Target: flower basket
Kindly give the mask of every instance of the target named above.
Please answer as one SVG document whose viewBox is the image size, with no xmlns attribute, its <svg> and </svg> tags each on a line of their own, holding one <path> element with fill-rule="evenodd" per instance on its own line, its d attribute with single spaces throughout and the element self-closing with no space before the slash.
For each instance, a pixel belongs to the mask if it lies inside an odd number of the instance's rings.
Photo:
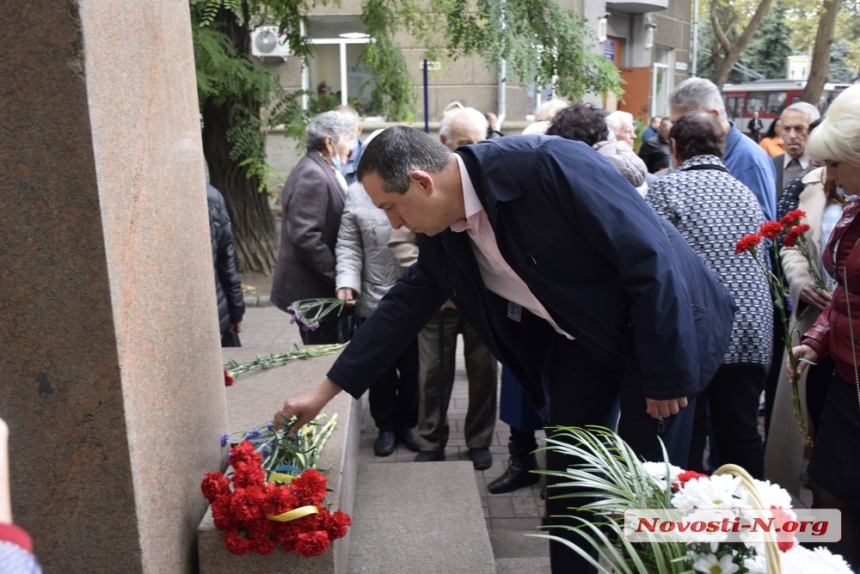
<svg viewBox="0 0 860 574">
<path fill-rule="evenodd" d="M 753 479 L 743 468 L 732 465 L 722 466 L 712 477 L 668 464 L 665 453 L 663 462 L 643 462 L 626 443 L 610 430 L 598 427 L 555 427 L 545 449 L 572 456 L 567 470 L 541 472 L 559 478 L 561 483 L 550 485 L 548 495 L 572 499 L 573 524 L 548 525 L 549 530 L 568 531 L 565 538 L 550 533 L 532 535 L 554 540 L 568 547 L 603 574 L 687 574 L 693 572 L 716 572 L 744 574 L 798 574 L 807 572 L 849 574 L 853 571 L 843 558 L 823 548 L 808 549 L 797 542 L 801 530 L 797 512 L 792 509 L 790 495 L 776 484 Z M 554 493 L 558 486 L 575 490 L 561 494 Z M 813 530 L 816 536 L 826 534 L 826 523 L 823 528 Z M 809 542 L 826 542 L 822 537 Z"/>
<path fill-rule="evenodd" d="M 718 476 L 727 474 L 741 478 L 741 482 L 743 487 L 748 493 L 757 508 L 765 508 L 763 498 L 758 491 L 755 481 L 749 473 L 744 469 L 736 465 L 728 464 L 718 468 L 713 474 Z M 773 534 L 769 534 L 771 539 L 765 546 L 767 565 L 767 572 L 770 574 L 782 574 L 780 554 L 776 538 Z"/>
</svg>

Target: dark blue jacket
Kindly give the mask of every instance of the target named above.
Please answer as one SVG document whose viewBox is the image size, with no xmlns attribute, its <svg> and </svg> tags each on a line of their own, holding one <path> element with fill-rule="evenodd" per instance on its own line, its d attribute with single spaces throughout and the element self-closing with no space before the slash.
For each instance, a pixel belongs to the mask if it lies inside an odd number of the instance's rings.
<svg viewBox="0 0 860 574">
<path fill-rule="evenodd" d="M 635 190 L 605 159 L 583 143 L 547 136 L 513 136 L 458 149 L 492 225 L 501 253 L 563 330 L 585 343 L 595 355 L 627 363 L 646 398 L 667 399 L 696 395 L 707 385 L 723 358 L 729 340 L 734 308 L 729 294 L 673 227 L 655 215 Z M 429 319 L 447 297 L 453 300 L 493 354 L 515 374 L 536 406 L 544 403 L 540 374 L 553 333 L 546 322 L 524 311 L 521 323 L 507 318 L 507 301 L 485 289 L 468 235 L 447 230 L 434 237 L 419 236 L 420 258 L 380 304 L 327 375 L 351 395 L 359 397 Z"/>
<path fill-rule="evenodd" d="M 213 263 L 215 274 L 216 297 L 219 317 L 220 333 L 223 337 L 232 325 L 242 321 L 245 309 L 240 277 L 237 272 L 235 261 L 231 223 L 223 196 L 216 188 L 207 183 L 207 198 L 209 211 L 210 233 Z"/>
</svg>

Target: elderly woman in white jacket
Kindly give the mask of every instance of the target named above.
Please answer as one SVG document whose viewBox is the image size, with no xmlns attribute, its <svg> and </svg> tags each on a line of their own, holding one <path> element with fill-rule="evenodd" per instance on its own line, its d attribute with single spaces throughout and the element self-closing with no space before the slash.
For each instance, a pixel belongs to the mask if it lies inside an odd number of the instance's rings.
<svg viewBox="0 0 860 574">
<path fill-rule="evenodd" d="M 388 245 L 392 230 L 385 213 L 374 205 L 361 184 L 357 182 L 350 185 L 346 198 L 335 250 L 337 297 L 347 301 L 357 301 L 357 315 L 365 320 L 377 307 L 381 299 L 400 277 L 401 268 Z M 418 348 L 416 339 L 409 343 L 392 368 L 387 371 L 370 387 L 369 398 L 370 412 L 379 431 L 373 450 L 377 456 L 388 456 L 393 452 L 398 441 L 411 451 L 420 450 L 416 431 L 419 401 Z"/>
<path fill-rule="evenodd" d="M 647 181 L 648 171 L 644 162 L 633 150 L 635 139 L 635 130 L 632 114 L 622 111 L 616 111 L 609 114 L 605 119 L 610 136 L 606 141 L 602 141 L 594 145 L 595 149 L 615 166 L 616 170 L 628 180 L 643 197 L 648 193 L 648 185 Z"/>
<path fill-rule="evenodd" d="M 766 445 L 765 460 L 765 478 L 780 485 L 797 497 L 800 492 L 800 471 L 804 448 L 803 438 L 798 429 L 791 403 L 791 389 L 784 364 L 777 384 L 772 416 Z M 813 254 L 812 263 L 818 275 L 830 281 L 822 267 L 820 257 L 822 247 L 826 245 L 832 230 L 841 217 L 845 202 L 833 185 L 825 185 L 825 168 L 821 167 L 810 172 L 802 178 L 804 188 L 799 197 L 798 208 L 807 214 L 802 223 L 810 224 L 810 230 L 806 233 Z M 833 284 L 826 290 L 817 289 L 806 258 L 795 247 L 783 247 L 780 252 L 784 274 L 794 306 L 788 331 L 793 335 L 793 346 L 799 344 L 799 338 L 812 327 L 822 310 L 830 300 Z M 834 363 L 828 355 L 803 372 L 799 379 L 799 389 L 806 421 L 814 422 L 821 415 L 817 403 L 823 408 L 823 398 L 831 381 Z M 816 387 L 807 389 L 807 383 Z"/>
</svg>

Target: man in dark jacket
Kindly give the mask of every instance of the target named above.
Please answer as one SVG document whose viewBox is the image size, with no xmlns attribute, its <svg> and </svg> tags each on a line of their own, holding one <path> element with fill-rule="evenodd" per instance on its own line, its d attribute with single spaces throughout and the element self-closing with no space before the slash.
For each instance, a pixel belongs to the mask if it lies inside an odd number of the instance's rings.
<svg viewBox="0 0 860 574">
<path fill-rule="evenodd" d="M 223 196 L 216 188 L 207 183 L 207 197 L 209 212 L 210 230 L 218 312 L 223 347 L 231 347 L 240 346 L 238 335 L 241 331 L 241 324 L 245 309 L 240 277 L 237 272 L 235 261 L 231 223 Z"/>
<path fill-rule="evenodd" d="M 645 163 L 649 173 L 653 174 L 665 169 L 671 167 L 671 152 L 668 134 L 672 127 L 672 122 L 670 118 L 664 116 L 660 123 L 657 136 L 647 139 L 643 141 L 639 151 L 639 156 Z"/>
<path fill-rule="evenodd" d="M 384 131 L 366 148 L 358 174 L 375 205 L 386 211 L 393 228 L 405 225 L 419 234 L 420 259 L 387 295 L 315 391 L 286 401 L 276 417 L 298 415 L 298 425 L 311 420 L 341 389 L 359 397 L 448 297 L 465 315 L 487 347 L 515 375 L 536 407 L 545 404 L 542 376 L 549 381 L 549 425 L 609 425 L 620 394 L 622 403 L 622 435 L 643 454 L 656 458 L 659 453 L 658 433 L 665 424 L 664 441 L 683 443 L 693 414 L 685 406 L 704 388 L 723 359 L 732 327 L 733 309 L 730 296 L 676 230 L 653 213 L 624 178 L 587 145 L 551 136 L 512 136 L 463 147 L 453 153 L 425 134 L 399 126 Z M 553 572 L 590 572 L 586 562 L 563 544 L 550 543 Z M 551 525 L 573 524 L 569 500 L 558 498 L 560 478 L 549 476 Z M 556 451 L 547 452 L 547 468 L 560 472 L 576 461 Z M 554 532 L 578 543 L 578 536 L 561 529 Z"/>
</svg>

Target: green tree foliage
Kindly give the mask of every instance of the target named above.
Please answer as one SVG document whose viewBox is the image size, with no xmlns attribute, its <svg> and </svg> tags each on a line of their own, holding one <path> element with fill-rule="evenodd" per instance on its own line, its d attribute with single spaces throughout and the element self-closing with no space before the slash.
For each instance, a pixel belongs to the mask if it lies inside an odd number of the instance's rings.
<svg viewBox="0 0 860 574">
<path fill-rule="evenodd" d="M 203 120 L 204 150 L 212 184 L 223 192 L 233 221 L 237 261 L 241 271 L 272 272 L 278 243 L 264 190 L 276 175 L 265 159 L 265 131 L 275 126 L 285 126 L 288 135 L 302 141 L 308 114 L 299 104 L 300 92 L 286 93 L 276 74 L 250 57 L 250 30 L 259 25 L 276 25 L 294 55 L 306 64 L 315 47 L 301 33 L 313 8 L 328 4 L 330 0 L 190 0 L 200 108 Z M 484 56 L 490 69 L 503 57 L 514 75 L 543 84 L 553 81 L 559 94 L 574 100 L 588 93 L 621 93 L 619 70 L 591 49 L 597 44 L 584 21 L 554 0 L 364 0 L 362 19 L 374 41 L 366 46 L 362 59 L 372 78 L 371 97 L 374 108 L 391 121 L 412 120 L 416 93 L 401 47 L 395 44 L 398 31 L 412 32 L 411 47 L 426 46 L 428 58 L 439 51 L 454 59 L 477 54 Z M 321 100 L 314 101 L 315 112 L 330 107 L 329 103 Z"/>
<path fill-rule="evenodd" d="M 829 77 L 829 82 L 849 83 L 854 82 L 857 78 L 857 69 L 851 67 L 849 63 L 851 54 L 851 43 L 844 39 L 835 41 L 831 49 Z"/>
<path fill-rule="evenodd" d="M 785 23 L 786 7 L 782 1 L 778 1 L 767 13 L 754 37 L 740 59 L 742 64 L 764 75 L 765 77 L 775 79 L 787 77 L 787 58 L 793 54 L 793 50 L 789 41 L 790 35 Z"/>
</svg>

